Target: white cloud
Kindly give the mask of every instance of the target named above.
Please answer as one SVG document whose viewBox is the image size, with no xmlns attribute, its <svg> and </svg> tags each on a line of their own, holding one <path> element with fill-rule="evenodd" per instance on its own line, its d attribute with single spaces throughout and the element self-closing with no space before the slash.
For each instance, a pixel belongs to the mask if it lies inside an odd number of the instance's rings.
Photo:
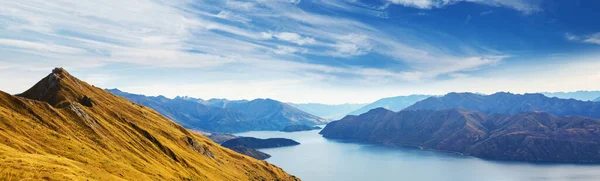
<svg viewBox="0 0 600 181">
<path fill-rule="evenodd" d="M 600 32 L 585 36 L 579 36 L 569 33 L 565 33 L 565 38 L 568 40 L 572 41 L 576 41 L 585 43 L 594 44 L 600 45 Z"/>
<path fill-rule="evenodd" d="M 589 43 L 596 44 L 600 45 L 600 33 L 596 33 L 592 35 L 587 37 L 587 38 L 583 40 L 584 42 Z"/>
<path fill-rule="evenodd" d="M 409 7 L 413 7 L 423 9 L 441 8 L 442 7 L 462 2 L 467 2 L 481 4 L 490 6 L 503 7 L 509 8 L 528 14 L 534 13 L 542 10 L 541 9 L 538 4 L 535 4 L 534 1 L 520 0 L 388 0 L 389 3 L 403 5 Z"/>
<path fill-rule="evenodd" d="M 1 39 L 0 37 L 0 46 L 12 47 L 15 48 L 22 49 L 26 49 L 44 52 L 58 53 L 65 54 L 71 54 L 82 53 L 86 51 L 81 49 L 71 47 L 58 45 L 49 43 L 45 43 L 35 42 L 26 41 L 10 39 Z"/>
<path fill-rule="evenodd" d="M 495 11 L 490 10 L 488 11 L 482 12 L 481 11 L 480 16 L 484 16 L 492 13 Z"/>
<path fill-rule="evenodd" d="M 391 3 L 396 4 L 400 4 L 406 6 L 419 8 L 424 9 L 430 9 L 435 7 L 439 7 L 446 4 L 446 3 L 442 1 L 430 0 L 387 0 Z"/>
<path fill-rule="evenodd" d="M 416 34 L 426 32 L 398 29 L 387 31 L 360 21 L 337 16 L 308 12 L 296 6 L 299 1 L 269 1 L 259 0 L 239 1 L 233 0 L 212 2 L 180 0 L 169 1 L 137 0 L 128 1 L 106 0 L 101 2 L 66 0 L 47 1 L 41 0 L 25 0 L 21 1 L 0 1 L 0 18 L 15 20 L 4 24 L 0 29 L 0 34 L 11 38 L 0 39 L 0 52 L 3 56 L 0 63 L 18 63 L 26 62 L 46 71 L 57 65 L 80 70 L 97 70 L 98 72 L 81 75 L 101 85 L 114 85 L 119 79 L 103 76 L 102 67 L 127 65 L 137 68 L 155 68 L 163 70 L 195 69 L 194 76 L 204 78 L 204 74 L 214 74 L 211 81 L 253 82 L 257 85 L 275 85 L 267 82 L 293 82 L 307 90 L 315 84 L 325 87 L 340 84 L 376 84 L 399 83 L 407 81 L 426 81 L 441 75 L 456 73 L 466 74 L 479 68 L 492 66 L 502 60 L 501 53 L 479 52 L 464 54 L 460 52 L 451 52 L 435 42 L 427 41 L 417 38 L 434 34 Z M 334 66 L 326 59 L 333 58 L 343 58 L 375 54 L 394 64 L 402 64 L 403 69 L 385 68 L 370 68 L 365 65 L 355 65 L 340 63 Z M 310 60 L 307 55 L 319 56 L 326 61 Z M 261 95 L 262 88 L 248 95 Z M 283 87 L 270 86 L 275 90 Z M 149 85 L 135 85 L 142 88 Z M 323 91 L 333 93 L 332 89 Z M 186 80 L 190 77 L 179 77 Z"/>
<path fill-rule="evenodd" d="M 346 57 L 353 56 L 357 56 L 366 54 L 371 51 L 371 43 L 368 36 L 363 34 L 349 34 L 345 35 L 339 36 L 338 41 L 332 46 L 336 49 L 330 53 L 335 56 Z"/>
<path fill-rule="evenodd" d="M 273 34 L 269 33 L 261 33 L 262 37 L 271 38 L 273 37 L 283 41 L 285 41 L 297 44 L 298 45 L 311 44 L 315 44 L 316 42 L 316 40 L 312 38 L 308 37 L 304 37 L 296 33 L 288 32 L 282 32 Z"/>
</svg>

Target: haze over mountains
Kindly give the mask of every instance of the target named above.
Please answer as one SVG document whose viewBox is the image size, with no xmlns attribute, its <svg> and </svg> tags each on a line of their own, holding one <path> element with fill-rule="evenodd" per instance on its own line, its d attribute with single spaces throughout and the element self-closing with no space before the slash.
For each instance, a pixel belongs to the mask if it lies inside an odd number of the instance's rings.
<svg viewBox="0 0 600 181">
<path fill-rule="evenodd" d="M 136 104 L 75 78 L 61 68 L 56 68 L 50 74 L 24 93 L 13 96 L 0 91 L 0 156 L 1 179 L 6 180 L 21 180 L 25 179 L 40 180 L 299 180 L 274 165 L 244 156 L 222 147 L 206 138 L 186 129 L 149 108 Z"/>
<path fill-rule="evenodd" d="M 503 92 L 499 92 L 491 95 L 485 95 L 470 93 L 450 93 L 441 97 L 431 97 L 426 99 L 406 108 L 405 110 L 440 110 L 452 108 L 461 108 L 478 111 L 489 114 L 516 114 L 526 112 L 542 111 L 559 116 L 583 116 L 595 118 L 600 118 L 600 103 L 596 102 L 571 99 L 567 99 L 551 98 L 547 97 L 542 94 L 515 94 Z"/>
<path fill-rule="evenodd" d="M 368 104 L 342 104 L 334 105 L 315 103 L 307 103 L 303 104 L 287 103 L 290 105 L 314 115 L 324 118 L 332 120 L 336 120 L 340 119 L 354 111 Z"/>
<path fill-rule="evenodd" d="M 401 96 L 385 98 L 380 99 L 374 102 L 364 106 L 356 110 L 349 113 L 349 115 L 359 115 L 367 112 L 370 110 L 377 108 L 385 108 L 394 111 L 399 111 L 417 102 L 432 96 L 428 95 L 410 95 L 408 96 Z"/>
<path fill-rule="evenodd" d="M 575 91 L 573 92 L 541 92 L 541 94 L 543 94 L 548 97 L 555 97 L 565 99 L 574 99 L 586 101 L 591 101 L 596 99 L 600 97 L 600 91 Z"/>
<path fill-rule="evenodd" d="M 123 92 L 117 89 L 107 90 L 116 95 L 124 97 L 130 101 L 150 107 L 169 118 L 178 122 L 187 128 L 210 132 L 229 133 L 257 130 L 280 130 L 290 125 L 310 125 L 325 124 L 327 120 L 310 114 L 286 104 L 272 99 L 257 99 L 250 101 L 231 101 L 223 99 L 212 99 L 207 101 L 186 97 L 178 97 L 171 99 L 161 96 L 154 97 L 134 94 Z"/>
</svg>

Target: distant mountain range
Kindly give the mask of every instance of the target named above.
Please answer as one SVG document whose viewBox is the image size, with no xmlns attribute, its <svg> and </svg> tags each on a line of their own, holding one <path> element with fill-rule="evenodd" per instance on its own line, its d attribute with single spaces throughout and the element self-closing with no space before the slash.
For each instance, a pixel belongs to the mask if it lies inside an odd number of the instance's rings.
<svg viewBox="0 0 600 181">
<path fill-rule="evenodd" d="M 332 120 L 337 120 L 342 118 L 352 112 L 368 104 L 342 104 L 334 105 L 314 103 L 296 104 L 292 103 L 288 103 L 288 104 L 311 114 L 324 118 Z"/>
<path fill-rule="evenodd" d="M 164 117 L 152 109 L 131 102 L 78 79 L 61 68 L 57 68 L 24 93 L 14 96 L 0 91 L 0 168 L 0 180 L 299 180 L 274 165 L 245 156 L 220 146 L 207 138 L 195 133 Z"/>
<path fill-rule="evenodd" d="M 383 108 L 394 111 L 399 111 L 419 101 L 426 99 L 427 98 L 432 96 L 428 95 L 410 95 L 408 96 L 401 96 L 385 98 L 380 99 L 372 103 L 366 105 L 360 108 L 349 113 L 349 115 L 359 115 L 367 112 L 372 109 L 379 108 Z"/>
<path fill-rule="evenodd" d="M 513 115 L 489 114 L 463 109 L 423 110 L 410 110 L 395 112 L 381 108 L 377 108 L 359 116 L 348 116 L 340 120 L 329 123 L 320 133 L 326 138 L 355 140 L 394 145 L 419 147 L 423 149 L 431 149 L 457 153 L 489 159 L 541 162 L 564 162 L 595 163 L 600 162 L 600 120 L 576 116 L 572 117 L 559 117 L 541 112 L 520 113 Z"/>
<path fill-rule="evenodd" d="M 441 97 L 431 97 L 426 99 L 406 108 L 405 110 L 440 110 L 454 108 L 461 108 L 470 110 L 474 110 L 489 114 L 517 114 L 527 112 L 531 112 L 540 111 L 559 116 L 582 116 L 596 118 L 600 118 L 600 103 L 589 101 L 583 101 L 572 99 L 567 99 L 551 98 L 547 97 L 542 94 L 513 94 L 504 92 L 500 92 L 490 95 L 483 95 L 471 93 L 450 93 Z"/>
<path fill-rule="evenodd" d="M 576 91 L 574 92 L 544 92 L 540 93 L 543 94 L 547 96 L 548 97 L 555 97 L 565 99 L 574 99 L 586 101 L 590 101 L 595 100 L 595 99 L 600 97 L 600 91 Z"/>
<path fill-rule="evenodd" d="M 310 125 L 325 124 L 327 120 L 302 111 L 284 103 L 270 99 L 257 99 L 250 101 L 231 101 L 223 99 L 212 99 L 208 101 L 186 97 L 178 97 L 171 99 L 161 96 L 154 97 L 128 93 L 115 89 L 106 90 L 116 95 L 121 96 L 133 102 L 147 106 L 154 109 L 163 115 L 181 124 L 187 128 L 210 132 L 223 133 L 231 133 L 258 130 L 280 130 L 290 125 Z"/>
<path fill-rule="evenodd" d="M 597 98 L 592 101 L 596 102 L 600 102 L 600 97 Z"/>
</svg>

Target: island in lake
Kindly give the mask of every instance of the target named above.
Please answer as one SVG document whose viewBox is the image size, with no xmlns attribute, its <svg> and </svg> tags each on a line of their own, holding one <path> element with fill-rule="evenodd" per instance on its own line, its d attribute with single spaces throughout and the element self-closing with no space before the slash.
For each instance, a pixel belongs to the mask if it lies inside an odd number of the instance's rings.
<svg viewBox="0 0 600 181">
<path fill-rule="evenodd" d="M 322 128 L 318 126 L 300 125 L 289 125 L 291 126 L 287 126 L 282 130 L 280 131 L 285 132 L 293 132 L 304 131 L 317 130 L 322 129 Z"/>
<path fill-rule="evenodd" d="M 263 160 L 271 157 L 270 155 L 260 151 L 256 150 L 256 149 L 281 147 L 299 145 L 300 143 L 290 139 L 282 138 L 276 138 L 262 139 L 250 137 L 241 137 L 233 139 L 226 141 L 221 145 L 242 154 L 258 159 Z"/>
</svg>

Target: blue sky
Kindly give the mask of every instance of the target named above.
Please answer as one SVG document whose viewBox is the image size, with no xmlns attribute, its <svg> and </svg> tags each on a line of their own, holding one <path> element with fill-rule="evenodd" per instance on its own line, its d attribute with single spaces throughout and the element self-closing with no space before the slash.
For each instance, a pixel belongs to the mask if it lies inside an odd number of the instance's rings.
<svg viewBox="0 0 600 181">
<path fill-rule="evenodd" d="M 600 90 L 600 2 L 593 0 L 554 1 L 546 0 L 257 0 L 179 0 L 164 1 L 144 0 L 107 0 L 96 2 L 61 0 L 9 0 L 0 2 L 0 62 L 0 90 L 15 94 L 23 91 L 47 74 L 55 66 L 65 67 L 73 74 L 97 86 L 151 95 L 186 95 L 195 97 L 240 99 L 269 98 L 292 102 L 347 103 L 365 103 L 383 97 L 413 94 L 443 94 L 449 92 L 476 92 L 489 93 L 507 91 L 519 93 L 530 92 L 590 90 Z"/>
</svg>

